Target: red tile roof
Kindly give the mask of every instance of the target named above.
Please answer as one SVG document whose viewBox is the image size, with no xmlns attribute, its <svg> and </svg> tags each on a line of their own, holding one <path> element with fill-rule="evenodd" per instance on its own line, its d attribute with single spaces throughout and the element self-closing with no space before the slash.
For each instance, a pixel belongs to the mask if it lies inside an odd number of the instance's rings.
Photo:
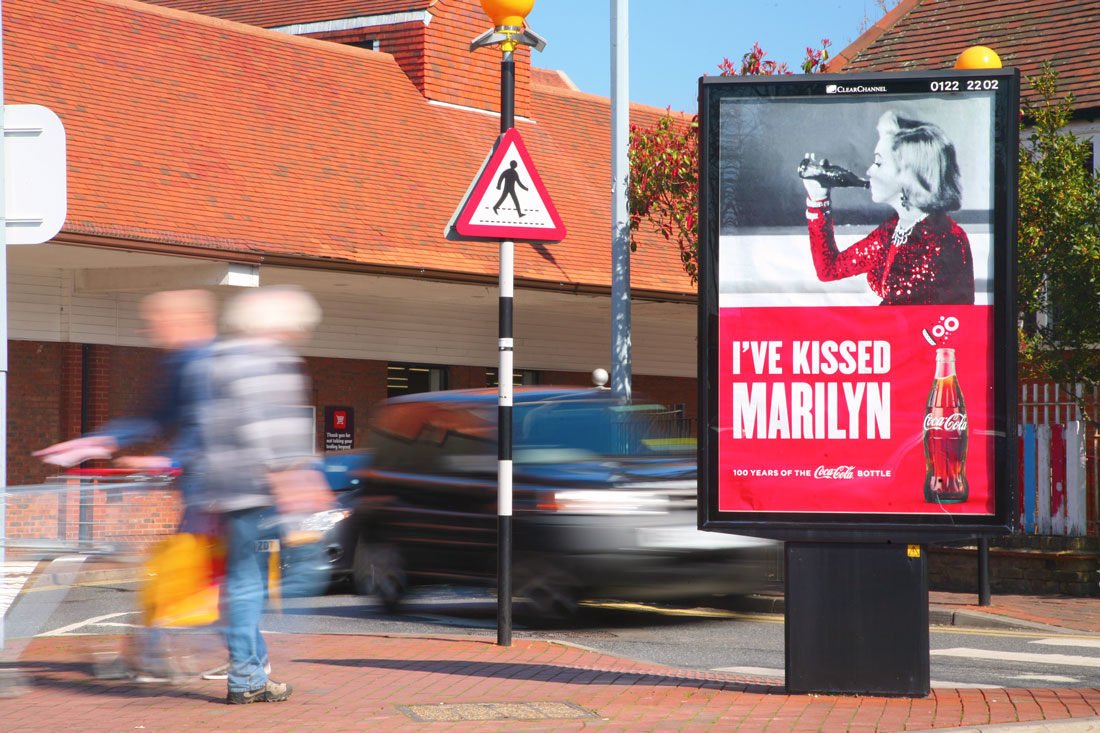
<svg viewBox="0 0 1100 733">
<path fill-rule="evenodd" d="M 204 14 L 263 27 L 275 27 L 293 24 L 407 12 L 426 9 L 434 4 L 435 0 L 145 0 L 152 3 L 185 11 Z"/>
<path fill-rule="evenodd" d="M 496 115 L 427 103 L 390 55 L 261 29 L 130 0 L 38 0 L 4 4 L 6 102 L 43 104 L 60 114 L 68 133 L 69 213 L 59 241 L 149 242 L 201 254 L 210 251 L 314 261 L 325 267 L 350 267 L 483 280 L 496 278 L 497 243 L 451 243 L 441 237 L 446 224 L 499 132 Z M 516 283 L 569 290 L 604 289 L 610 284 L 610 161 L 608 99 L 541 85 L 533 88 L 531 120 L 516 123 L 570 234 L 565 242 L 543 246 L 516 244 Z M 652 237 L 632 258 L 633 288 L 674 298 L 694 291 L 679 264 L 677 247 Z M 653 120 L 662 111 L 634 106 L 635 121 Z"/>
<path fill-rule="evenodd" d="M 577 90 L 578 88 L 564 71 L 543 69 L 533 67 L 530 69 L 531 77 L 531 83 L 554 87 Z"/>
<path fill-rule="evenodd" d="M 499 108 L 500 51 L 493 49 L 469 50 L 470 41 L 492 27 L 478 0 L 304 0 L 300 2 L 243 0 L 145 0 L 156 4 L 265 27 L 287 24 L 308 24 L 291 29 L 295 34 L 350 44 L 372 40 L 374 49 L 390 53 L 424 96 L 435 101 L 495 111 Z M 530 48 L 521 45 L 515 52 L 515 112 L 524 117 L 529 111 Z M 347 16 L 369 15 L 369 24 L 307 26 L 316 21 L 339 21 Z M 424 11 L 409 16 L 412 10 Z M 277 16 L 279 23 L 268 22 Z"/>
<path fill-rule="evenodd" d="M 959 54 L 969 46 L 984 45 L 996 50 L 1004 66 L 1017 66 L 1024 77 L 1038 74 L 1043 61 L 1049 60 L 1060 74 L 1059 90 L 1073 92 L 1078 110 L 1100 107 L 1100 3 L 1096 0 L 996 0 L 905 0 L 857 40 L 831 60 L 828 70 L 854 72 L 952 68 Z M 1032 91 L 1025 81 L 1021 91 L 1026 96 Z"/>
</svg>

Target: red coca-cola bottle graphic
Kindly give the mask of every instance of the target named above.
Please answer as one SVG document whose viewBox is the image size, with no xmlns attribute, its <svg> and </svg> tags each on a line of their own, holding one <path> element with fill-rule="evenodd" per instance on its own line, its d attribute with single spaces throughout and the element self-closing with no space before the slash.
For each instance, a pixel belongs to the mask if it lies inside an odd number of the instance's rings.
<svg viewBox="0 0 1100 733">
<path fill-rule="evenodd" d="M 968 428 L 964 398 L 956 376 L 954 348 L 939 348 L 936 352 L 936 364 L 935 379 L 928 398 L 924 422 L 923 439 L 926 461 L 926 479 L 924 491 L 925 501 L 933 503 L 954 503 L 967 501 L 968 495 L 968 486 L 965 474 L 968 439 Z"/>
</svg>

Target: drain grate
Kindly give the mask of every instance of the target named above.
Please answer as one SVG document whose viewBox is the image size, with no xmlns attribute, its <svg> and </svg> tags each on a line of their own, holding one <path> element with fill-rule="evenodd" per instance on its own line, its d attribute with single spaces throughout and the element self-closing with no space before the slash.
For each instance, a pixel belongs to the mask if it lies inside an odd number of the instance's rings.
<svg viewBox="0 0 1100 733">
<path fill-rule="evenodd" d="M 595 713 L 568 702 L 528 702 L 526 703 L 467 703 L 397 706 L 397 709 L 413 720 L 420 722 L 445 722 L 468 721 L 507 720 L 586 719 L 597 718 Z"/>
</svg>

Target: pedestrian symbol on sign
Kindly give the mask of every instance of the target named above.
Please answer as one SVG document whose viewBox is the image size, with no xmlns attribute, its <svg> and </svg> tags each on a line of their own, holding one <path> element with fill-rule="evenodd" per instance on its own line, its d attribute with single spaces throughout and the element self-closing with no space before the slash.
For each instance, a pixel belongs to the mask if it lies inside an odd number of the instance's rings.
<svg viewBox="0 0 1100 733">
<path fill-rule="evenodd" d="M 447 227 L 448 238 L 454 233 L 458 238 L 530 241 L 559 241 L 565 236 L 566 230 L 516 129 L 511 127 L 500 137 Z"/>
<path fill-rule="evenodd" d="M 516 170 L 518 164 L 516 160 L 511 160 L 509 168 L 504 170 L 499 176 L 496 187 L 499 190 L 504 183 L 503 192 L 499 199 L 492 208 L 494 213 L 498 213 L 498 209 L 508 196 L 511 196 L 516 211 L 519 217 L 525 216 L 521 208 L 515 189 L 517 185 L 525 191 L 528 190 L 519 179 L 519 175 Z"/>
</svg>

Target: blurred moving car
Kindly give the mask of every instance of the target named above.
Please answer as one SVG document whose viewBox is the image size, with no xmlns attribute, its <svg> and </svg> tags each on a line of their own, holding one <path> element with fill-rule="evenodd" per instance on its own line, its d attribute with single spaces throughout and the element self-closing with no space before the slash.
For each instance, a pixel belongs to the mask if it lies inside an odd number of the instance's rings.
<svg viewBox="0 0 1100 733">
<path fill-rule="evenodd" d="M 697 471 L 693 440 L 669 435 L 669 411 L 636 398 L 625 405 L 605 389 L 539 387 L 515 389 L 513 415 L 513 589 L 531 615 L 549 620 L 572 616 L 579 600 L 597 598 L 650 601 L 749 592 L 762 586 L 777 557 L 777 542 L 701 531 L 696 528 Z M 411 587 L 429 584 L 495 585 L 497 542 L 497 392 L 493 389 L 414 394 L 384 401 L 369 422 L 367 443 L 374 456 L 354 505 L 354 522 L 359 534 L 352 565 L 353 582 L 358 593 L 375 595 L 393 611 Z"/>
</svg>

